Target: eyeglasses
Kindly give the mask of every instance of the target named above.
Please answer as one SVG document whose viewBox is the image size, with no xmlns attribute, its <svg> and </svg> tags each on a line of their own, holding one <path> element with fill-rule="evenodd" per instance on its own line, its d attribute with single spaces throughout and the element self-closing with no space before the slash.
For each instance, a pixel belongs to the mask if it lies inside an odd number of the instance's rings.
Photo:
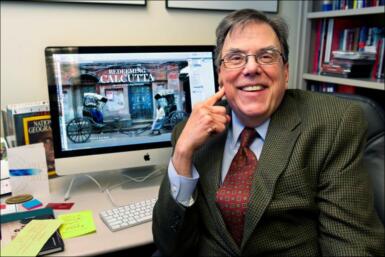
<svg viewBox="0 0 385 257">
<path fill-rule="evenodd" d="M 250 56 L 254 56 L 257 63 L 263 65 L 267 65 L 279 62 L 279 58 L 280 60 L 281 56 L 284 61 L 284 57 L 282 53 L 278 50 L 273 48 L 274 49 L 265 49 L 260 51 L 256 54 L 252 54 L 246 55 L 248 54 L 238 52 L 236 53 L 230 53 L 225 55 L 221 61 L 224 65 L 224 67 L 230 69 L 234 69 L 244 67 L 247 63 L 249 55 Z"/>
</svg>

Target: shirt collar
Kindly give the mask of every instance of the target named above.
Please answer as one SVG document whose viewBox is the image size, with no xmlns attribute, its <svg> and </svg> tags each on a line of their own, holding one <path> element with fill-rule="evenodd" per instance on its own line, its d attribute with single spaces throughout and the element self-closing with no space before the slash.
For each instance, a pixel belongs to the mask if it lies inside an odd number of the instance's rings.
<svg viewBox="0 0 385 257">
<path fill-rule="evenodd" d="M 234 112 L 232 112 L 232 146 L 235 146 L 237 143 L 239 137 L 245 126 L 240 122 L 238 118 Z M 262 140 L 265 141 L 266 136 L 268 128 L 270 122 L 270 118 L 269 118 L 260 125 L 255 128 L 259 135 Z"/>
</svg>

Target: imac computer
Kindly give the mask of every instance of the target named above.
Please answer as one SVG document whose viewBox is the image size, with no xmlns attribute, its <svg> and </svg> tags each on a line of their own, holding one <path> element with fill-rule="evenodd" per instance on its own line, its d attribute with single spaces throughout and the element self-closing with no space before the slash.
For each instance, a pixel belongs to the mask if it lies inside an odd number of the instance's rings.
<svg viewBox="0 0 385 257">
<path fill-rule="evenodd" d="M 214 46 L 198 45 L 193 46 L 113 46 L 47 47 L 45 51 L 51 116 L 51 121 L 54 143 L 56 171 L 58 175 L 76 175 L 95 172 L 162 165 L 167 165 L 171 154 L 171 133 L 174 126 L 180 121 L 188 117 L 194 104 L 207 98 L 215 93 L 217 85 L 213 58 Z"/>
</svg>

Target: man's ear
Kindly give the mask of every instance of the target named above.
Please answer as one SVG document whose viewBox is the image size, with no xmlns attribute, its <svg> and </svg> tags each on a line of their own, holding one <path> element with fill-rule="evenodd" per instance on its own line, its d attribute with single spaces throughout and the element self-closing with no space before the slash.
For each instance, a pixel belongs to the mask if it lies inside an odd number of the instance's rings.
<svg viewBox="0 0 385 257">
<path fill-rule="evenodd" d="M 222 89 L 223 84 L 221 76 L 220 69 L 217 69 L 218 84 L 220 90 L 221 87 Z"/>
</svg>

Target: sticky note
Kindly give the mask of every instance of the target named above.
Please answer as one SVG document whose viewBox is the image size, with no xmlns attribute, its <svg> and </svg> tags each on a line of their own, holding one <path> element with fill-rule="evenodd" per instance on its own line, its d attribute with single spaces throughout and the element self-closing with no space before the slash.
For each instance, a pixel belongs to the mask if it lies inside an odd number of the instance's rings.
<svg viewBox="0 0 385 257">
<path fill-rule="evenodd" d="M 94 223 L 92 211 L 87 210 L 83 211 L 67 214 L 58 215 L 58 219 L 62 222 L 62 226 L 60 226 L 59 231 L 63 239 L 66 239 L 80 236 L 95 232 L 96 228 Z"/>
<path fill-rule="evenodd" d="M 26 209 L 29 210 L 42 206 L 42 202 L 40 202 L 40 201 L 36 199 L 32 199 L 32 200 L 26 202 L 21 205 Z"/>
</svg>

